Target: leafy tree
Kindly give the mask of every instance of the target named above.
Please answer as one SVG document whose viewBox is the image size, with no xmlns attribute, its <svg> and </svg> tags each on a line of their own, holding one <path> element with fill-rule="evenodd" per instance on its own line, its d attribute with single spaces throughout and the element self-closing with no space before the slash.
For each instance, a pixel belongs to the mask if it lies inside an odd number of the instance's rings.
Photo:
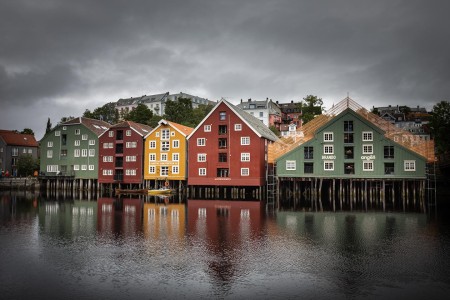
<svg viewBox="0 0 450 300">
<path fill-rule="evenodd" d="M 139 103 L 136 108 L 127 113 L 124 117 L 125 120 L 131 121 L 143 124 L 148 124 L 153 116 L 153 113 L 145 104 Z"/>
<path fill-rule="evenodd" d="M 32 176 L 35 170 L 39 170 L 39 162 L 38 160 L 33 158 L 32 155 L 28 154 L 23 154 L 25 155 L 20 155 L 17 160 L 17 175 L 20 176 Z"/>
<path fill-rule="evenodd" d="M 62 117 L 58 123 L 59 124 L 64 123 L 71 120 L 75 118 L 76 117 L 70 116 L 66 116 L 68 117 Z"/>
<path fill-rule="evenodd" d="M 305 124 L 313 119 L 317 115 L 323 114 L 322 113 L 323 109 L 322 104 L 323 106 L 323 102 L 322 98 L 318 98 L 317 96 L 309 95 L 304 98 L 303 97 L 304 102 L 302 101 L 298 104 L 300 107 L 302 114 L 303 125 L 304 124 Z"/>
<path fill-rule="evenodd" d="M 270 125 L 272 126 L 269 126 L 269 128 L 275 135 L 280 136 L 281 133 L 280 132 L 274 125 Z"/>
<path fill-rule="evenodd" d="M 32 129 L 28 128 L 25 128 L 19 133 L 23 134 L 27 134 L 35 136 L 34 135 L 34 131 Z"/>
<path fill-rule="evenodd" d="M 177 102 L 169 100 L 166 102 L 165 113 L 164 118 L 170 121 L 184 125 L 189 126 L 190 120 L 193 114 L 193 109 L 192 102 L 190 98 L 178 98 Z"/>
<path fill-rule="evenodd" d="M 371 113 L 378 115 L 379 115 L 379 110 L 377 108 L 373 107 L 371 110 Z"/>
<path fill-rule="evenodd" d="M 435 105 L 434 105 L 432 113 L 432 118 L 430 123 L 430 127 L 435 140 L 436 149 L 438 153 L 445 153 L 450 151 L 450 135 L 448 132 L 448 128 L 450 128 L 450 102 L 446 101 L 442 101 Z"/>
<path fill-rule="evenodd" d="M 95 119 L 100 120 L 102 120 L 111 124 L 116 124 L 119 120 L 119 113 L 116 109 L 116 107 L 115 103 L 111 102 L 99 107 L 95 108 L 93 112 L 89 111 L 91 110 L 86 109 L 83 115 L 83 117 Z"/>
<path fill-rule="evenodd" d="M 191 127 L 195 128 L 205 117 L 212 109 L 214 105 L 210 105 L 200 104 L 198 107 L 193 109 L 193 113 L 191 119 L 190 117 L 190 122 L 189 122 L 185 125 Z"/>
<path fill-rule="evenodd" d="M 315 107 L 319 106 L 321 110 L 322 108 L 323 102 L 322 98 L 318 98 L 317 96 L 312 95 L 308 95 L 303 99 L 305 102 L 307 107 Z"/>
<path fill-rule="evenodd" d="M 399 111 L 405 114 L 405 116 L 409 114 L 411 112 L 411 108 L 407 106 L 399 106 Z"/>
<path fill-rule="evenodd" d="M 148 125 L 153 128 L 157 127 L 158 126 L 158 122 L 164 117 L 157 115 L 153 115 L 150 119 L 147 124 Z"/>
<path fill-rule="evenodd" d="M 47 122 L 46 129 L 46 133 L 50 132 L 52 127 L 52 122 L 51 124 L 50 119 L 49 117 Z"/>
</svg>

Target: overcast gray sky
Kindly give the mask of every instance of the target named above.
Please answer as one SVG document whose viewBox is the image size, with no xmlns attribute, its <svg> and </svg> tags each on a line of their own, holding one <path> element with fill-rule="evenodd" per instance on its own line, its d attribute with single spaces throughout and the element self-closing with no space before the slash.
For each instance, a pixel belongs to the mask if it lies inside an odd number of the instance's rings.
<svg viewBox="0 0 450 300">
<path fill-rule="evenodd" d="M 233 103 L 249 98 L 261 100 L 267 97 L 281 102 L 298 101 L 310 94 L 323 98 L 326 109 L 346 97 L 348 92 L 355 101 L 368 108 L 390 104 L 419 105 L 431 109 L 436 102 L 450 99 L 450 1 L 378 0 L 363 1 L 243 0 L 120 1 L 50 0 L 0 0 L 0 129 L 34 129 L 38 140 L 43 137 L 48 116 L 54 125 L 64 116 L 79 116 L 87 109 L 92 109 L 120 98 L 167 92 L 173 93 L 184 92 L 215 100 L 223 97 Z"/>
</svg>

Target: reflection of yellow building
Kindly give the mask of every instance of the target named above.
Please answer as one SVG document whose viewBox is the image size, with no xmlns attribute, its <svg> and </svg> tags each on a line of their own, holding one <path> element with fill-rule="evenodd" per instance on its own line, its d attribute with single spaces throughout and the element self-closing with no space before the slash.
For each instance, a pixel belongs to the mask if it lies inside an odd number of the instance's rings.
<svg viewBox="0 0 450 300">
<path fill-rule="evenodd" d="M 158 239 L 162 238 L 167 239 L 183 240 L 185 232 L 185 204 L 167 204 L 169 205 L 150 203 L 144 203 L 143 218 L 143 231 L 146 238 Z"/>
<path fill-rule="evenodd" d="M 183 181 L 187 179 L 187 143 L 186 138 L 194 129 L 169 121 L 161 120 L 156 128 L 149 133 L 145 138 L 144 167 L 144 179 L 148 187 L 151 180 L 156 180 Z"/>
</svg>

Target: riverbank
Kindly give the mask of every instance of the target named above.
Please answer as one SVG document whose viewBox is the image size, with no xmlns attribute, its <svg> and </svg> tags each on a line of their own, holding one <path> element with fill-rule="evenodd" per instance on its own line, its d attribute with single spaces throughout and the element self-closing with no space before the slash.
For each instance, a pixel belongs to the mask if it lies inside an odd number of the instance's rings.
<svg viewBox="0 0 450 300">
<path fill-rule="evenodd" d="M 2 177 L 0 180 L 0 190 L 39 190 L 40 188 L 40 184 L 37 178 L 33 177 L 22 177 L 24 178 L 16 177 Z"/>
</svg>

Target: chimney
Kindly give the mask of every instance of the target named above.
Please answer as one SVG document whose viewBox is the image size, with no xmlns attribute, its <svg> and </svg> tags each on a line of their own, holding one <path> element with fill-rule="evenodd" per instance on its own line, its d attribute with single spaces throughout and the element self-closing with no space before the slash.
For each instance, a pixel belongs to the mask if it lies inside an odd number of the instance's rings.
<svg viewBox="0 0 450 300">
<path fill-rule="evenodd" d="M 277 99 L 276 104 L 279 104 L 278 100 Z"/>
<path fill-rule="evenodd" d="M 291 100 L 291 104 L 293 104 L 293 102 L 295 101 Z"/>
<path fill-rule="evenodd" d="M 250 99 L 249 97 L 248 102 L 251 102 L 251 98 Z"/>
</svg>

